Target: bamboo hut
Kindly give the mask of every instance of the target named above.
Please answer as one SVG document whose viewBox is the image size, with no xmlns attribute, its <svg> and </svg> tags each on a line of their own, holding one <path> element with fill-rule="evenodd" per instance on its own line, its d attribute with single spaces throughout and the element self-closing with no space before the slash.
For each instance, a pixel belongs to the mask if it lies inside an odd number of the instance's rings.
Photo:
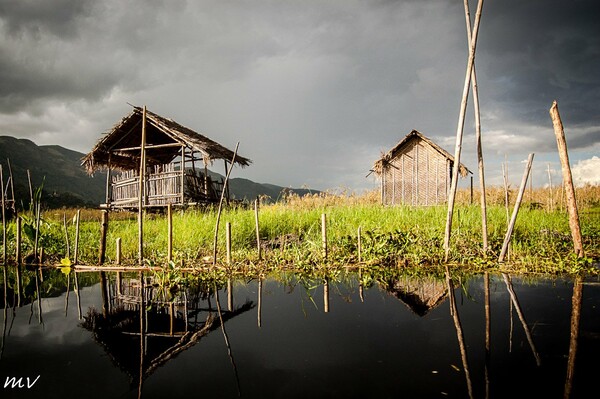
<svg viewBox="0 0 600 399">
<path fill-rule="evenodd" d="M 110 208 L 139 208 L 141 191 L 143 197 L 141 203 L 143 207 L 175 205 L 189 205 L 218 202 L 225 181 L 212 179 L 207 167 L 217 160 L 223 159 L 226 171 L 235 153 L 214 141 L 170 119 L 163 117 L 134 105 L 133 110 L 102 137 L 88 154 L 83 157 L 82 164 L 90 175 L 99 170 L 107 170 L 106 191 L 106 203 L 100 206 Z M 235 164 L 244 167 L 252 163 L 249 159 L 236 155 Z M 143 189 L 140 190 L 140 173 L 143 169 Z M 197 161 L 202 161 L 202 165 L 197 165 Z M 227 198 L 229 190 L 225 187 Z"/>
<path fill-rule="evenodd" d="M 450 186 L 454 164 L 454 157 L 438 145 L 414 129 L 407 135 L 394 147 L 374 163 L 372 170 L 380 179 L 381 202 L 386 205 L 404 204 L 409 205 L 436 205 L 446 202 Z M 459 166 L 459 175 L 463 178 L 472 173 L 462 162 Z"/>
</svg>

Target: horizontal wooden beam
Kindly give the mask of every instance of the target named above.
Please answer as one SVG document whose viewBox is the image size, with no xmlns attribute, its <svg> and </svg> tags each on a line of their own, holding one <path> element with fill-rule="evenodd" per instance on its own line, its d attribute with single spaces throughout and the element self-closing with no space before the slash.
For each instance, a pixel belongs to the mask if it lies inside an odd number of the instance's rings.
<svg viewBox="0 0 600 399">
<path fill-rule="evenodd" d="M 174 147 L 182 147 L 182 144 L 178 143 L 165 143 L 167 144 L 146 145 L 145 148 L 146 150 L 151 149 L 163 148 Z M 121 148 L 116 148 L 111 151 L 128 151 L 141 150 L 141 146 L 137 146 L 133 147 Z"/>
</svg>

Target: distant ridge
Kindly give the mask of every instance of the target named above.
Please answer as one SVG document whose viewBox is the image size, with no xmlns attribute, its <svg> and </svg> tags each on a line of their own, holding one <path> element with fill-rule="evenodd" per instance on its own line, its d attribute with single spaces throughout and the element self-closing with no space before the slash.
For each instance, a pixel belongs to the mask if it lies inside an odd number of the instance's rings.
<svg viewBox="0 0 600 399">
<path fill-rule="evenodd" d="M 43 184 L 43 205 L 50 208 L 85 206 L 94 208 L 105 201 L 105 195 L 106 173 L 96 173 L 93 177 L 88 176 L 81 164 L 81 159 L 85 154 L 56 145 L 43 145 L 39 146 L 27 139 L 20 139 L 10 136 L 0 136 L 0 164 L 2 165 L 5 186 L 9 177 L 8 160 L 12 170 L 17 206 L 28 206 L 30 196 L 27 170 L 30 171 L 32 185 L 35 189 Z M 230 183 L 230 192 L 233 198 L 244 200 L 252 200 L 259 196 L 268 196 L 274 201 L 280 200 L 283 190 L 295 193 L 301 196 L 310 193 L 319 193 L 315 190 L 286 188 L 271 184 L 260 184 L 244 178 L 231 178 Z M 220 179 L 224 177 L 217 173 L 209 172 L 215 177 Z"/>
</svg>

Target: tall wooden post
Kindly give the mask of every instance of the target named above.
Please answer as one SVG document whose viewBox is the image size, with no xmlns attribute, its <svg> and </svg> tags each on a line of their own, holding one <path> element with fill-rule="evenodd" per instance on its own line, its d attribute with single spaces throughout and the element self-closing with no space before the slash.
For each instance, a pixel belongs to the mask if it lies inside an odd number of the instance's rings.
<svg viewBox="0 0 600 399">
<path fill-rule="evenodd" d="M 21 267 L 22 259 L 21 252 L 22 230 L 22 220 L 20 216 L 17 216 L 16 221 L 16 251 L 15 255 L 18 268 L 20 265 Z"/>
<path fill-rule="evenodd" d="M 6 227 L 5 203 L 3 174 L 2 165 L 0 165 L 0 185 L 2 198 L 1 199 L 1 204 L 2 208 L 1 212 L 2 216 L 3 241 L 3 252 L 2 257 L 3 265 L 6 265 L 7 256 Z"/>
<path fill-rule="evenodd" d="M 143 250 L 143 213 L 145 190 L 145 180 L 146 158 L 145 150 L 146 142 L 146 106 L 143 107 L 142 122 L 141 147 L 140 162 L 138 208 L 138 262 L 140 266 L 143 264 L 144 255 Z"/>
<path fill-rule="evenodd" d="M 573 241 L 575 253 L 580 257 L 584 256 L 581 231 L 580 227 L 577 204 L 570 166 L 566 142 L 563 125 L 559 114 L 557 102 L 554 101 L 549 111 L 552 120 L 557 142 L 558 150 L 562 168 L 563 180 L 566 193 L 567 205 L 569 216 L 569 224 Z"/>
</svg>

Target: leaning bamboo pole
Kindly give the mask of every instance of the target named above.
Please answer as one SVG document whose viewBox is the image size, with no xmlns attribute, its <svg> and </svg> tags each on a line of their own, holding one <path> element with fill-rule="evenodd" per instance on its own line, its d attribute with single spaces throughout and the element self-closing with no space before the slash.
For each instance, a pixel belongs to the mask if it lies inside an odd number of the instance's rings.
<svg viewBox="0 0 600 399">
<path fill-rule="evenodd" d="M 481 124 L 479 104 L 479 96 L 475 64 L 473 64 L 471 80 L 472 84 L 474 111 L 476 138 L 476 147 L 478 159 L 478 165 L 480 189 L 480 197 L 482 224 L 482 247 L 484 255 L 487 251 L 488 247 L 487 220 L 486 190 L 485 189 L 484 165 L 481 140 Z M 471 21 L 469 9 L 468 0 L 464 0 L 465 15 L 467 30 L 467 37 L 469 44 L 471 41 Z M 471 194 L 472 192 L 472 183 L 471 185 Z"/>
<path fill-rule="evenodd" d="M 575 251 L 578 257 L 583 257 L 584 255 L 579 218 L 575 193 L 569 161 L 567 146 L 563 126 L 558 109 L 557 101 L 554 101 L 549 111 L 552 120 L 557 142 L 558 149 L 563 173 L 563 180 L 566 192 L 567 203 L 567 207 L 569 215 L 569 223 Z"/>
<path fill-rule="evenodd" d="M 483 0 L 479 0 L 476 13 L 470 44 L 470 51 L 466 71 L 459 117 L 456 135 L 456 139 L 454 159 L 454 167 L 452 173 L 451 186 L 448 201 L 448 209 L 446 223 L 444 243 L 445 255 L 445 261 L 448 261 L 450 246 L 450 238 L 452 226 L 452 220 L 458 180 L 460 165 L 460 158 L 462 146 L 462 140 L 466 110 L 468 96 L 475 56 L 477 39 L 481 17 L 481 12 L 483 5 Z"/>
<path fill-rule="evenodd" d="M 506 234 L 504 240 L 501 252 L 498 259 L 499 262 L 503 262 L 505 258 L 508 248 L 516 220 L 527 182 L 533 160 L 534 154 L 530 152 L 528 159 L 526 167 L 523 175 L 521 184 L 520 188 L 513 211 L 510 222 L 508 226 Z"/>
</svg>

